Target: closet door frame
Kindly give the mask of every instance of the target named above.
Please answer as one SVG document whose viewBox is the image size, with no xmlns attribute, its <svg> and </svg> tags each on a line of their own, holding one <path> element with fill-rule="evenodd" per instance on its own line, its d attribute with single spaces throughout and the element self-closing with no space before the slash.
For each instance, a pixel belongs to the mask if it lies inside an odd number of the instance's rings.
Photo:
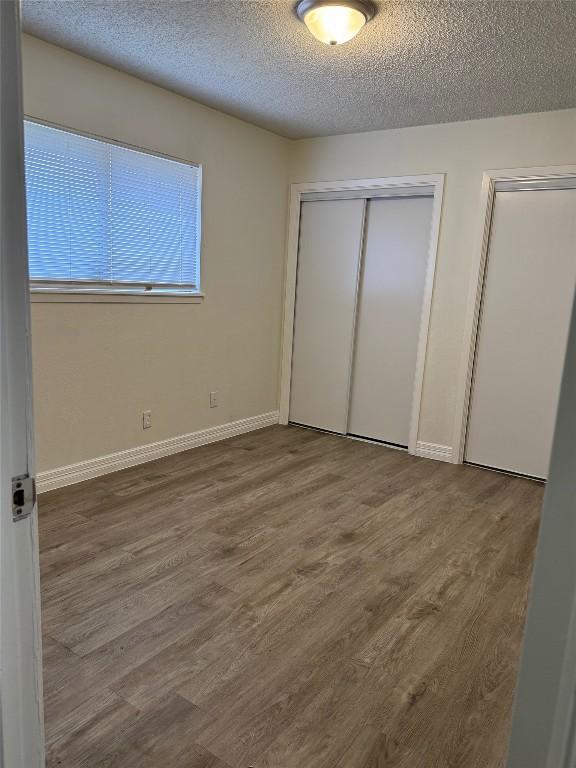
<svg viewBox="0 0 576 768">
<path fill-rule="evenodd" d="M 291 380 L 294 319 L 299 240 L 300 234 L 300 209 L 303 195 L 310 194 L 348 193 L 352 198 L 357 191 L 359 199 L 371 192 L 377 194 L 389 190 L 424 187 L 434 187 L 432 218 L 419 334 L 408 449 L 411 454 L 417 454 L 418 428 L 420 415 L 425 363 L 429 332 L 433 288 L 436 265 L 445 174 L 429 174 L 367 179 L 354 179 L 341 181 L 292 184 L 290 190 L 284 299 L 281 368 L 279 424 L 288 424 Z"/>
<path fill-rule="evenodd" d="M 479 327 L 480 312 L 483 293 L 495 200 L 496 184 L 503 182 L 515 183 L 520 189 L 523 182 L 527 185 L 537 182 L 551 183 L 576 178 L 576 165 L 542 167 L 490 170 L 483 173 L 477 229 L 465 319 L 462 361 L 457 383 L 457 392 L 452 459 L 453 463 L 463 463 L 465 450 L 474 365 Z"/>
</svg>

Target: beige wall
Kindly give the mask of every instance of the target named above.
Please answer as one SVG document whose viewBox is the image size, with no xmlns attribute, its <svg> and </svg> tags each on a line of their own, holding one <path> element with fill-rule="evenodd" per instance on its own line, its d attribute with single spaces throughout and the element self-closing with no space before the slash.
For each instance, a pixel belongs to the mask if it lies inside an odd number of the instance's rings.
<svg viewBox="0 0 576 768">
<path fill-rule="evenodd" d="M 279 351 L 287 189 L 288 140 L 36 39 L 24 35 L 23 55 L 25 111 L 30 116 L 201 163 L 204 171 L 202 275 L 206 298 L 203 304 L 32 304 L 38 464 L 41 471 L 277 409 Z M 153 429 L 142 431 L 141 414 L 146 408 L 153 411 Z M 209 390 L 220 391 L 220 407 L 209 409 Z"/>
<path fill-rule="evenodd" d="M 287 181 L 312 181 L 429 173 L 447 173 L 419 440 L 452 445 L 457 376 L 463 351 L 463 325 L 476 232 L 482 171 L 488 169 L 576 163 L 576 110 L 340 136 L 292 142 L 26 35 L 24 41 L 25 110 L 30 116 L 199 162 L 204 166 L 203 282 L 206 298 L 202 305 L 33 304 L 33 340 L 39 468 L 44 470 L 276 409 L 278 404 L 279 356 Z M 141 411 L 153 410 L 153 429 L 142 431 Z M 220 390 L 220 408 L 209 409 L 208 393 L 212 389 Z"/>
<path fill-rule="evenodd" d="M 419 440 L 446 445 L 452 445 L 457 374 L 463 351 L 463 325 L 469 286 L 471 259 L 475 244 L 482 171 L 491 169 L 576 163 L 576 109 L 554 112 L 305 140 L 293 143 L 291 162 L 291 181 L 296 182 L 434 173 L 447 173 L 432 310 L 430 335 L 426 366 Z"/>
</svg>

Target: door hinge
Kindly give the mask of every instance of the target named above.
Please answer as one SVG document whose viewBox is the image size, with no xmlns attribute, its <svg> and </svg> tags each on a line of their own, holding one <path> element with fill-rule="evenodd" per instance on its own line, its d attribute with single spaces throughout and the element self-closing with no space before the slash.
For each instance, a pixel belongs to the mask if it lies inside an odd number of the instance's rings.
<svg viewBox="0 0 576 768">
<path fill-rule="evenodd" d="M 17 521 L 28 518 L 33 511 L 36 501 L 36 486 L 35 479 L 27 474 L 12 478 L 12 513 L 13 521 Z"/>
</svg>

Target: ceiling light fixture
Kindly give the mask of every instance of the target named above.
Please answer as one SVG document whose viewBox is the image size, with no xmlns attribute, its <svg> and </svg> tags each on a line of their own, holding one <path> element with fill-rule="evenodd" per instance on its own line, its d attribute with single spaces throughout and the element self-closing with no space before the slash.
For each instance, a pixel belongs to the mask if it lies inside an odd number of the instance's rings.
<svg viewBox="0 0 576 768">
<path fill-rule="evenodd" d="M 331 45 L 338 45 L 351 40 L 374 15 L 375 9 L 372 3 L 367 0 L 300 0 L 296 8 L 297 15 L 306 25 L 308 29 L 315 38 L 324 43 Z"/>
</svg>

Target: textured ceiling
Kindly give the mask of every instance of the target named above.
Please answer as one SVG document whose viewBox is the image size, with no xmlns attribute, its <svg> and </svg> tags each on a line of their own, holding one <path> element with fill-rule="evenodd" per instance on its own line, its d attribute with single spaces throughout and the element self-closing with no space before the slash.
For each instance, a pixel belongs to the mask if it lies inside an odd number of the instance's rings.
<svg viewBox="0 0 576 768">
<path fill-rule="evenodd" d="M 462 120 L 576 106 L 576 2 L 487 0 L 483 1 L 377 2 L 378 14 L 352 42 L 333 48 L 315 41 L 295 15 L 292 0 L 23 0 L 24 29 L 29 33 L 289 137 L 305 137 Z"/>
</svg>

